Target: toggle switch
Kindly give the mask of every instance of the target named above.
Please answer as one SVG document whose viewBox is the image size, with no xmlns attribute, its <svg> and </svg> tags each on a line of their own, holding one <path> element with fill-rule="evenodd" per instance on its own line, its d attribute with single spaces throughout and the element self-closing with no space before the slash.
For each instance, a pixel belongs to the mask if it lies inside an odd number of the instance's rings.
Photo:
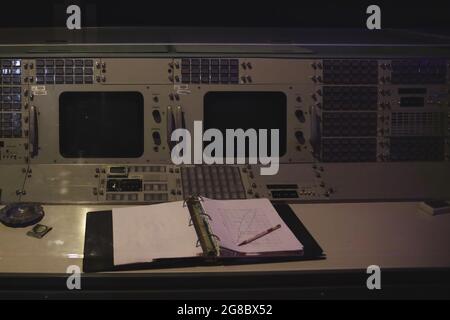
<svg viewBox="0 0 450 320">
<path fill-rule="evenodd" d="M 159 146 L 160 144 L 161 146 L 161 137 L 159 132 L 158 131 L 154 131 L 156 132 L 153 132 L 152 136 L 154 141 L 154 144 Z"/>
<path fill-rule="evenodd" d="M 161 115 L 159 111 L 160 110 L 154 110 L 152 113 L 152 115 L 154 119 L 154 120 L 156 123 L 160 123 L 161 121 Z"/>
<path fill-rule="evenodd" d="M 295 134 L 295 136 L 299 144 L 304 144 L 305 142 L 305 140 L 304 135 L 302 131 L 296 131 Z"/>
<path fill-rule="evenodd" d="M 296 110 L 295 113 L 295 115 L 299 122 L 303 122 L 301 123 L 305 122 L 305 116 L 303 111 L 301 110 Z"/>
</svg>

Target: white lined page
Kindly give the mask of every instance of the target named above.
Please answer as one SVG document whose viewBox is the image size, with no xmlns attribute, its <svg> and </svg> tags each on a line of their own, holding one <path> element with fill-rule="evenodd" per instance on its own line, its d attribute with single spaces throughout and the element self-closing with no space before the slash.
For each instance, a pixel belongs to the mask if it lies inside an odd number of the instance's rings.
<svg viewBox="0 0 450 320">
<path fill-rule="evenodd" d="M 194 226 L 189 226 L 190 215 L 187 207 L 183 207 L 182 201 L 168 203 L 122 208 L 116 208 L 112 210 L 113 230 L 114 265 L 119 265 L 144 262 L 150 262 L 154 259 L 159 258 L 172 258 L 193 257 L 203 253 L 202 247 L 195 247 L 198 239 Z"/>
</svg>

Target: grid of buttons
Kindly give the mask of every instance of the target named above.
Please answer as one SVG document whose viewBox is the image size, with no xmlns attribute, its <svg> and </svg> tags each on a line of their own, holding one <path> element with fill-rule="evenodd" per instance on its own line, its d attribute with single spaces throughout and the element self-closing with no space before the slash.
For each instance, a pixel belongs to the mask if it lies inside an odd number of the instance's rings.
<svg viewBox="0 0 450 320">
<path fill-rule="evenodd" d="M 1 87 L 0 85 L 0 111 L 6 112 L 15 111 L 20 111 L 21 109 L 21 87 L 7 87 L 5 86 Z"/>
<path fill-rule="evenodd" d="M 376 60 L 366 60 L 352 59 L 336 60 L 323 60 L 323 81 L 327 84 L 376 84 L 378 81 L 378 64 Z"/>
<path fill-rule="evenodd" d="M 378 97 L 377 87 L 373 86 L 323 86 L 323 110 L 376 110 Z"/>
<path fill-rule="evenodd" d="M 106 200 L 111 201 L 137 201 L 138 199 L 138 194 L 136 193 L 125 194 L 121 193 L 122 194 L 107 194 L 106 196 Z"/>
<path fill-rule="evenodd" d="M 0 60 L 1 71 L 0 78 L 0 84 L 9 85 L 20 85 L 21 83 L 21 60 L 19 59 L 4 59 Z"/>
<path fill-rule="evenodd" d="M 438 112 L 393 112 L 391 115 L 391 136 L 440 136 L 445 135 L 444 127 L 445 123 L 444 113 Z"/>
<path fill-rule="evenodd" d="M 22 114 L 20 113 L 0 113 L 0 137 L 5 138 L 18 138 L 22 137 Z"/>
<path fill-rule="evenodd" d="M 167 191 L 168 189 L 167 183 L 148 183 L 144 185 L 144 191 Z"/>
<path fill-rule="evenodd" d="M 151 173 L 156 172 L 166 172 L 166 167 L 164 166 L 130 166 L 129 169 L 130 172 L 147 172 Z"/>
<path fill-rule="evenodd" d="M 376 136 L 377 132 L 377 112 L 325 112 L 322 114 L 323 118 L 323 124 L 322 135 L 325 137 L 354 136 L 358 137 L 369 136 Z"/>
<path fill-rule="evenodd" d="M 181 79 L 182 83 L 186 83 L 219 84 L 217 83 L 226 84 L 235 84 L 239 83 L 239 60 L 237 59 L 192 58 L 183 58 L 181 61 Z"/>
<path fill-rule="evenodd" d="M 322 161 L 327 162 L 372 162 L 376 161 L 376 149 L 377 147 L 375 138 L 340 138 L 336 139 L 326 139 L 322 140 Z"/>
<path fill-rule="evenodd" d="M 93 84 L 93 59 L 55 59 L 57 60 L 49 59 L 38 59 L 36 62 L 36 84 Z"/>
<path fill-rule="evenodd" d="M 20 113 L 21 109 L 21 87 L 13 86 L 15 87 L 7 86 L 0 86 L 0 137 L 5 138 L 18 138 L 22 137 L 22 114 Z"/>
<path fill-rule="evenodd" d="M 445 156 L 444 151 L 444 138 L 440 137 L 431 137 L 418 136 L 414 137 L 390 137 L 390 157 L 391 161 L 443 161 Z"/>
<path fill-rule="evenodd" d="M 435 59 L 411 59 L 407 60 L 393 60 L 391 64 L 392 65 L 391 82 L 395 84 L 438 84 L 446 82 L 446 75 L 447 69 L 445 60 Z"/>
<path fill-rule="evenodd" d="M 246 197 L 245 191 L 241 179 L 239 168 L 232 166 L 222 166 L 206 165 L 204 166 L 182 167 L 181 173 L 184 196 L 198 195 L 214 199 L 245 199 Z"/>
<path fill-rule="evenodd" d="M 144 194 L 144 201 L 147 202 L 167 202 L 168 200 L 168 194 L 166 193 L 153 193 L 149 194 Z"/>
</svg>

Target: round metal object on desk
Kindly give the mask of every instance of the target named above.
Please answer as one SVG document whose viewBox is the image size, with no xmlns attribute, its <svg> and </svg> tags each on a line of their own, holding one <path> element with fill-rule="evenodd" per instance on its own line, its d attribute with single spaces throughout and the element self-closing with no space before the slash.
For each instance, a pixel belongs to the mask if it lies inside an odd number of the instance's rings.
<svg viewBox="0 0 450 320">
<path fill-rule="evenodd" d="M 9 227 L 18 228 L 26 227 L 37 223 L 41 221 L 45 214 L 41 205 L 33 203 L 21 203 L 19 204 L 9 204 L 0 210 L 0 221 L 5 225 Z"/>
</svg>

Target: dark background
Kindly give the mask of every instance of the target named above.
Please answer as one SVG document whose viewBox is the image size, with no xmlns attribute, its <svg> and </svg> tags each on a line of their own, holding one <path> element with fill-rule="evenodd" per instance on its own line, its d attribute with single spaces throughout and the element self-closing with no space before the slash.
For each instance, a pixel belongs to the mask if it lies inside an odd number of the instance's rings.
<svg viewBox="0 0 450 320">
<path fill-rule="evenodd" d="M 307 1 L 301 0 L 292 1 L 282 0 L 208 0 L 193 0 L 189 1 L 169 0 L 118 0 L 100 1 L 96 0 L 24 1 L 1 1 L 0 12 L 0 27 L 49 27 L 58 26 L 65 27 L 66 7 L 71 4 L 78 4 L 82 7 L 83 27 L 93 26 L 204 26 L 261 27 L 306 27 L 365 28 L 367 5 L 378 4 L 382 10 L 382 28 L 435 29 L 450 28 L 450 1 L 409 1 L 395 0 L 387 1 L 311 0 Z"/>
</svg>

